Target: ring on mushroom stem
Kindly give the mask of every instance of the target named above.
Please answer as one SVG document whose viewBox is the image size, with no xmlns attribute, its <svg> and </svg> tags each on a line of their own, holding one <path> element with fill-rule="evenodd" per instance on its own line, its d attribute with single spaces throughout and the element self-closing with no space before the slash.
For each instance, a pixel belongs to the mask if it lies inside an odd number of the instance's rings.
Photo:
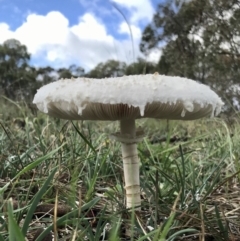
<svg viewBox="0 0 240 241">
<path fill-rule="evenodd" d="M 165 76 L 156 74 L 125 76 L 113 78 L 97 79 L 82 78 L 62 79 L 44 86 L 39 89 L 35 96 L 33 101 L 41 111 L 52 116 L 64 119 L 75 120 L 120 120 L 120 133 L 113 134 L 112 138 L 121 142 L 122 147 L 123 165 L 126 194 L 126 205 L 128 208 L 140 206 L 141 201 L 140 196 L 139 165 L 139 159 L 137 151 L 137 144 L 144 136 L 143 130 L 136 130 L 135 123 L 135 119 L 148 118 L 176 120 L 192 120 L 204 117 L 212 117 L 220 113 L 223 103 L 216 93 L 207 86 L 186 78 Z"/>
</svg>

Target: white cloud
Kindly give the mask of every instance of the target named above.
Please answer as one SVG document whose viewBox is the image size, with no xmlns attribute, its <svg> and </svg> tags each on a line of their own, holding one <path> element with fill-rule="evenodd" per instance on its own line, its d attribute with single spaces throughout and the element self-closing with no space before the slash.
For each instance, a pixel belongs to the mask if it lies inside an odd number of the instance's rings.
<svg viewBox="0 0 240 241">
<path fill-rule="evenodd" d="M 112 36 L 108 35 L 107 31 L 104 25 L 101 21 L 102 20 L 98 19 L 91 14 L 89 13 L 84 14 L 79 20 L 79 24 L 72 27 L 71 26 L 71 31 L 77 36 L 81 39 L 95 40 L 95 41 L 99 40 L 109 42 L 109 43 L 112 42 L 113 38 Z"/>
<path fill-rule="evenodd" d="M 132 23 L 136 23 L 142 20 L 144 20 L 151 21 L 154 13 L 154 9 L 152 5 L 150 0 L 112 0 L 112 2 L 113 2 L 128 9 L 131 11 L 131 15 L 130 22 Z"/>
<path fill-rule="evenodd" d="M 69 67 L 69 65 L 74 64 L 81 66 L 87 71 L 95 67 L 98 63 L 113 59 L 129 63 L 133 61 L 141 54 L 139 50 L 139 43 L 141 36 L 141 30 L 137 23 L 132 21 L 138 21 L 146 16 L 146 11 L 141 12 L 143 8 L 145 9 L 150 2 L 146 0 L 134 0 L 130 1 L 118 0 L 113 0 L 130 8 L 135 8 L 131 20 L 131 28 L 134 39 L 134 45 L 135 59 L 133 57 L 133 50 L 128 25 L 124 22 L 120 23 L 117 30 L 120 34 L 129 35 L 128 37 L 120 40 L 116 39 L 113 35 L 109 33 L 104 23 L 94 15 L 90 13 L 86 13 L 80 17 L 76 25 L 70 26 L 67 18 L 61 13 L 57 11 L 52 11 L 45 15 L 41 15 L 30 12 L 21 26 L 14 31 L 10 29 L 8 24 L 4 23 L 0 23 L 0 43 L 10 38 L 18 39 L 22 44 L 26 45 L 35 62 L 51 66 L 56 68 L 63 67 Z"/>
<path fill-rule="evenodd" d="M 125 8 L 128 9 L 131 14 L 130 21 L 130 26 L 134 40 L 134 44 L 138 46 L 141 39 L 141 37 L 142 31 L 138 24 L 144 20 L 144 24 L 151 22 L 153 16 L 155 11 L 151 3 L 151 0 L 113 0 L 111 1 L 117 4 L 117 5 Z M 148 61 L 158 62 L 159 59 L 161 55 L 161 50 L 160 50 L 156 48 L 154 50 L 150 51 L 146 59 Z M 126 34 L 130 36 L 130 32 L 129 27 L 126 22 L 127 21 L 123 21 L 119 26 L 119 30 L 118 28 L 119 33 Z M 137 53 L 139 53 L 139 50 L 137 50 Z"/>
<path fill-rule="evenodd" d="M 5 23 L 0 23 L 0 34 L 1 32 L 0 37 L 0 43 L 8 39 L 13 38 L 13 34 L 10 30 L 8 25 Z"/>
<path fill-rule="evenodd" d="M 124 34 L 130 35 L 130 30 L 131 29 L 132 34 L 134 39 L 140 39 L 141 37 L 141 29 L 135 25 L 133 25 L 127 26 L 129 25 L 125 22 L 123 22 L 119 25 L 119 29 L 118 32 Z M 130 27 L 130 29 L 128 28 Z"/>
<path fill-rule="evenodd" d="M 148 55 L 146 60 L 149 61 L 156 63 L 158 62 L 160 57 L 161 57 L 162 51 L 160 49 L 156 48 L 152 50 Z"/>
<path fill-rule="evenodd" d="M 94 67 L 100 62 L 110 59 L 114 59 L 129 62 L 133 60 L 131 56 L 132 50 L 131 40 L 118 41 L 111 35 L 107 31 L 104 25 L 101 21 L 91 14 L 87 13 L 80 17 L 78 25 L 70 26 L 67 18 L 59 12 L 53 11 L 44 16 L 33 13 L 29 14 L 24 23 L 14 31 L 11 31 L 6 23 L 0 23 L 0 30 L 1 33 L 0 38 L 1 43 L 10 38 L 16 38 L 23 44 L 27 46 L 28 50 L 35 59 L 40 58 L 44 58 L 45 62 L 55 67 L 65 66 L 66 67 L 74 63 L 88 70 Z M 138 51 L 138 44 L 137 42 L 135 52 Z"/>
<path fill-rule="evenodd" d="M 29 14 L 25 22 L 15 31 L 15 37 L 23 43 L 27 45 L 29 51 L 33 54 L 37 54 L 37 52 L 42 50 L 46 45 L 64 45 L 66 41 L 66 37 L 68 33 L 68 21 L 61 13 L 56 11 L 52 11 L 45 16 L 34 14 Z"/>
</svg>

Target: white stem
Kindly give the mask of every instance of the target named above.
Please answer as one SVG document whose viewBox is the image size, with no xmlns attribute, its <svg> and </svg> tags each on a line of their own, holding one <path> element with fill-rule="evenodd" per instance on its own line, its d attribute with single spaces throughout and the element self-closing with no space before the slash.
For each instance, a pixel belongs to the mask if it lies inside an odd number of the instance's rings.
<svg viewBox="0 0 240 241">
<path fill-rule="evenodd" d="M 135 121 L 134 119 L 130 119 L 128 120 L 124 120 L 120 121 L 120 125 L 121 133 L 122 136 L 128 136 L 130 140 L 131 138 L 133 141 L 133 143 L 125 143 L 123 142 L 121 143 L 122 147 L 123 166 L 124 170 L 125 185 L 126 193 L 126 207 L 129 208 L 140 206 L 141 203 L 140 192 L 139 167 L 139 163 L 140 163 L 137 150 L 137 146 L 136 142 L 134 142 L 135 137 L 136 139 Z M 139 209 L 141 208 L 136 208 Z"/>
</svg>

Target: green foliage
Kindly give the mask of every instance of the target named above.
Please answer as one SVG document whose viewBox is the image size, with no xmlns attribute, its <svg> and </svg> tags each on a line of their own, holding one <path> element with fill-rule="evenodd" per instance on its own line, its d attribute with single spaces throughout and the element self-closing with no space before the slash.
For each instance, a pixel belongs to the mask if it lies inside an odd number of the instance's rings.
<svg viewBox="0 0 240 241">
<path fill-rule="evenodd" d="M 13 209 L 12 200 L 9 200 L 8 203 L 8 211 L 9 227 L 9 241 L 17 241 L 15 240 L 23 241 L 25 240 L 24 235 L 21 231 L 21 230 L 18 225 L 15 219 L 14 218 Z"/>
<path fill-rule="evenodd" d="M 125 75 L 131 75 L 148 74 L 152 74 L 157 71 L 156 65 L 155 64 L 150 62 L 146 62 L 144 59 L 140 58 L 138 58 L 137 62 L 135 62 L 131 64 L 128 65 L 125 71 Z"/>
<path fill-rule="evenodd" d="M 96 78 L 115 77 L 123 76 L 125 72 L 126 67 L 126 63 L 114 60 L 108 60 L 108 61 L 104 63 L 100 63 L 92 70 L 87 74 L 86 73 L 86 77 Z"/>
<path fill-rule="evenodd" d="M 192 237 L 227 241 L 238 236 L 237 231 L 240 226 L 238 205 L 239 199 L 239 156 L 240 126 L 237 121 L 229 127 L 223 120 L 208 120 L 189 122 L 172 122 L 139 120 L 138 124 L 144 128 L 147 136 L 143 142 L 138 145 L 139 155 L 141 162 L 140 174 L 141 182 L 141 211 L 135 214 L 126 210 L 124 204 L 124 189 L 122 163 L 120 151 L 120 144 L 108 139 L 108 135 L 118 130 L 118 125 L 110 122 L 76 122 L 72 123 L 49 118 L 39 113 L 37 117 L 33 115 L 24 107 L 8 101 L 0 105 L 6 112 L 14 107 L 17 111 L 9 113 L 25 121 L 25 126 L 20 128 L 12 124 L 13 118 L 1 119 L 0 132 L 0 167 L 1 173 L 0 192 L 0 240 L 13 240 L 18 233 L 19 241 L 22 237 L 37 241 L 53 235 L 58 240 L 68 237 L 72 240 L 126 240 L 125 228 L 130 226 L 132 231 L 130 235 L 133 240 L 188 240 Z M 41 205 L 52 208 L 41 210 Z M 55 217 L 53 209 L 57 210 Z"/>
<path fill-rule="evenodd" d="M 68 69 L 64 68 L 61 68 L 57 70 L 57 71 L 59 75 L 58 79 L 65 78 L 70 78 L 74 77 L 74 78 L 83 76 L 84 74 L 84 69 L 75 65 L 71 65 Z"/>
<path fill-rule="evenodd" d="M 29 75 L 26 69 L 28 66 L 28 62 L 31 56 L 28 54 L 26 46 L 22 45 L 18 40 L 13 39 L 9 39 L 3 43 L 0 47 L 0 88 L 3 93 L 8 97 L 12 98 L 16 96 L 15 90 L 21 88 L 26 88 L 29 83 Z"/>
<path fill-rule="evenodd" d="M 138 58 L 136 62 L 130 63 L 128 66 L 126 63 L 114 60 L 110 60 L 105 62 L 106 63 L 99 63 L 95 68 L 85 75 L 86 77 L 95 78 L 115 77 L 119 77 L 125 75 L 132 75 L 147 74 L 151 74 L 157 71 L 158 71 L 156 64 L 149 62 L 146 61 L 142 58 Z"/>
</svg>

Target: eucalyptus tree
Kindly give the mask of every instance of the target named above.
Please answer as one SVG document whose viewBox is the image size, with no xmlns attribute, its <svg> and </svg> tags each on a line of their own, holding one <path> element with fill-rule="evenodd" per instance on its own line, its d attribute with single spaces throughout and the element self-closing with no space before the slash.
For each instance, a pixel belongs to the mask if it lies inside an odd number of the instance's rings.
<svg viewBox="0 0 240 241">
<path fill-rule="evenodd" d="M 127 66 L 125 62 L 114 60 L 109 60 L 104 63 L 100 63 L 93 69 L 86 74 L 86 77 L 97 78 L 115 77 L 119 77 L 124 75 L 125 74 L 126 66 Z"/>
<path fill-rule="evenodd" d="M 138 58 L 137 61 L 132 63 L 127 66 L 125 71 L 125 75 L 130 75 L 145 74 L 149 74 L 153 73 L 157 71 L 156 66 L 156 64 L 147 61 L 142 58 Z"/>
<path fill-rule="evenodd" d="M 156 12 L 153 17 L 152 22 L 144 29 L 140 46 L 141 51 L 146 55 L 155 48 L 161 49 L 162 53 L 158 63 L 158 69 L 160 73 L 182 76 L 198 80 L 211 86 L 222 96 L 227 96 L 232 103 L 235 100 L 240 100 L 240 92 L 238 86 L 240 75 L 240 0 L 168 0 L 159 4 Z"/>
<path fill-rule="evenodd" d="M 57 71 L 58 74 L 60 79 L 63 78 L 79 77 L 83 76 L 85 71 L 84 70 L 83 68 L 78 66 L 74 64 L 72 65 L 70 65 L 69 68 L 59 68 Z"/>
<path fill-rule="evenodd" d="M 29 87 L 29 82 L 34 81 L 34 78 L 32 70 L 28 64 L 30 59 L 30 55 L 27 51 L 26 46 L 21 44 L 18 40 L 13 39 L 9 39 L 4 42 L 0 47 L 0 84 L 1 92 L 8 97 L 15 99 L 18 95 L 27 94 L 27 89 L 25 89 Z"/>
</svg>

